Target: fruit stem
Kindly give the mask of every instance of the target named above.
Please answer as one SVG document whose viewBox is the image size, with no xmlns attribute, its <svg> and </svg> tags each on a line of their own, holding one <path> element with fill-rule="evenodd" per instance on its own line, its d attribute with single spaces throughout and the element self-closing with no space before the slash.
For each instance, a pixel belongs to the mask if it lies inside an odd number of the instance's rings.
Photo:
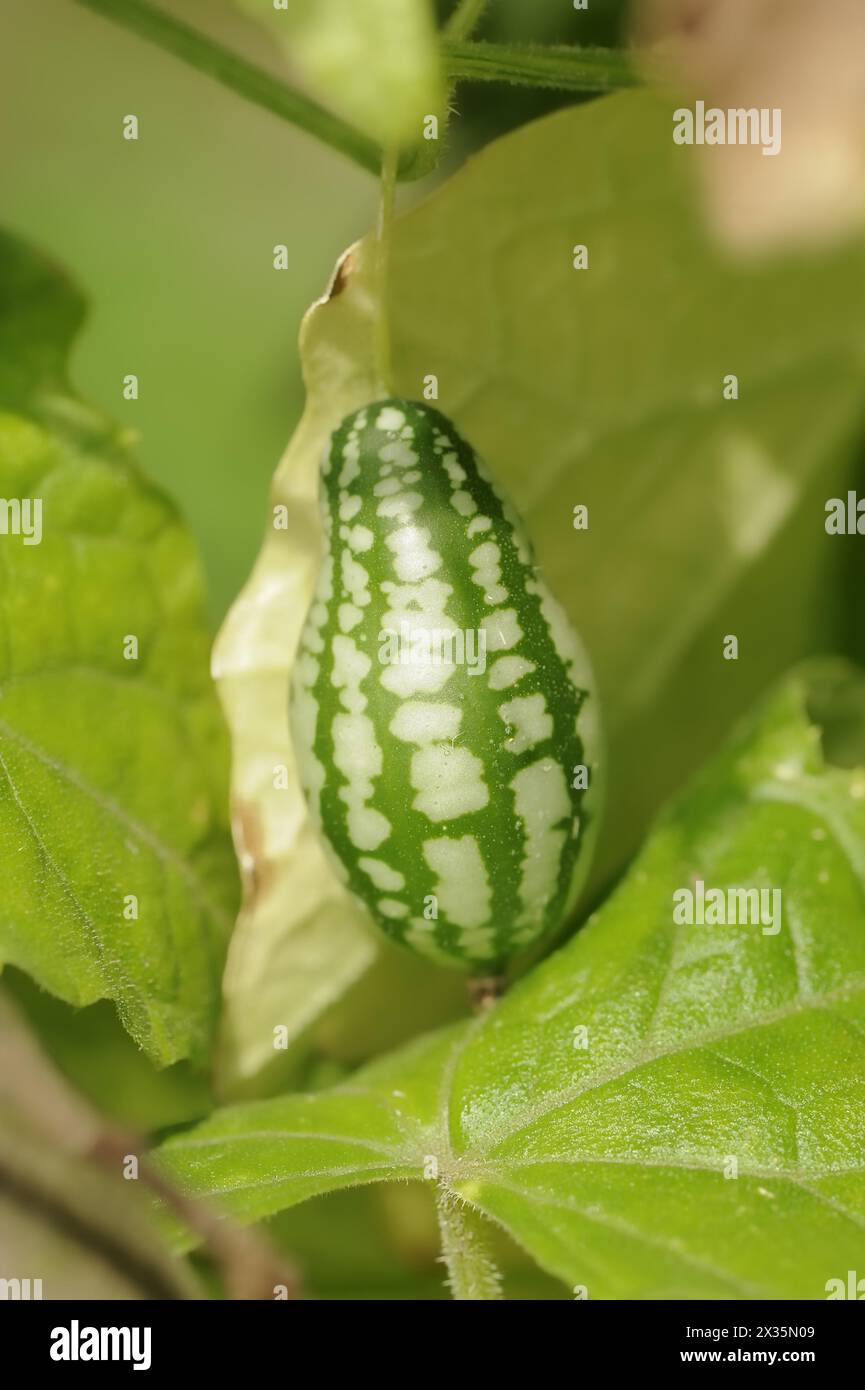
<svg viewBox="0 0 865 1390">
<path fill-rule="evenodd" d="M 485 1013 L 501 998 L 507 987 L 507 977 L 503 974 L 471 977 L 468 981 L 468 990 L 473 1012 L 478 1015 Z"/>
<path fill-rule="evenodd" d="M 375 345 L 376 369 L 382 394 L 393 395 L 390 329 L 388 311 L 389 278 L 398 153 L 394 148 L 384 151 L 381 167 L 381 185 L 376 256 L 376 341 Z"/>
</svg>

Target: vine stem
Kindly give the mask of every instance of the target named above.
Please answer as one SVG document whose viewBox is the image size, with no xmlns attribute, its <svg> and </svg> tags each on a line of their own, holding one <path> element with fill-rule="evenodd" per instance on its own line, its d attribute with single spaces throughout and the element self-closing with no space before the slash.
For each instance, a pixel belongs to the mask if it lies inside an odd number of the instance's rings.
<svg viewBox="0 0 865 1390">
<path fill-rule="evenodd" d="M 114 22 L 159 47 L 248 100 L 316 137 L 372 172 L 378 172 L 382 153 L 376 143 L 361 132 L 287 84 L 214 40 L 162 11 L 147 0 L 74 0 L 77 4 Z"/>
<path fill-rule="evenodd" d="M 465 1203 L 444 1187 L 439 1187 L 437 1201 L 437 1209 L 443 1261 L 447 1269 L 449 1286 L 454 1299 L 460 1301 L 503 1300 L 501 1274 L 489 1250 L 489 1224 L 476 1209 Z"/>
<path fill-rule="evenodd" d="M 606 91 L 637 84 L 639 80 L 625 52 L 604 48 L 582 48 L 569 46 L 513 45 L 456 40 L 445 36 L 442 43 L 446 71 L 452 79 L 496 82 L 587 93 Z"/>
<path fill-rule="evenodd" d="M 375 360 L 378 379 L 384 396 L 393 394 L 391 348 L 388 308 L 388 297 L 392 234 L 398 155 L 396 150 L 392 149 L 384 152 L 381 168 L 381 191 L 376 252 L 376 306 L 375 329 Z"/>
<path fill-rule="evenodd" d="M 137 34 L 244 98 L 312 135 L 371 172 L 379 173 L 383 155 L 376 142 L 285 82 L 144 0 L 73 0 L 77 4 Z M 465 37 L 484 9 L 481 0 L 464 0 L 441 41 L 445 74 L 450 80 L 499 82 L 577 92 L 597 92 L 634 84 L 639 80 L 624 53 L 606 49 L 525 46 L 472 42 Z M 412 149 L 400 157 L 396 177 L 409 180 L 430 172 Z"/>
</svg>

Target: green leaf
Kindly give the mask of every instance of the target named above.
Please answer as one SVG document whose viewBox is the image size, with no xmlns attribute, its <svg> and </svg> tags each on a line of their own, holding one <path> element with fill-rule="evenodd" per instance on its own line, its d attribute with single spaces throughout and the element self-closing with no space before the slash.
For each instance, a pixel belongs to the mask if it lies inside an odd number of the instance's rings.
<svg viewBox="0 0 865 1390">
<path fill-rule="evenodd" d="M 58 998 L 76 1006 L 111 998 L 131 1036 L 160 1064 L 206 1053 L 218 1006 L 221 965 L 235 901 L 233 857 L 226 822 L 225 736 L 210 679 L 198 560 L 185 527 L 168 501 L 138 474 L 119 431 L 71 394 L 64 380 L 66 354 L 83 313 L 79 295 L 57 271 L 13 238 L 0 237 L 0 494 L 5 499 L 40 499 L 41 539 L 31 545 L 24 534 L 0 535 L 0 842 L 5 867 L 0 895 L 0 963 L 17 965 Z M 137 658 L 125 657 L 132 636 L 138 641 Z M 137 921 L 123 914 L 137 898 Z"/>
<path fill-rule="evenodd" d="M 587 644 L 600 685 L 609 750 L 608 805 L 592 891 L 624 863 L 658 805 L 716 746 L 733 719 L 793 661 L 833 643 L 839 549 L 822 530 L 823 502 L 849 485 L 853 442 L 862 414 L 865 265 L 859 244 L 831 256 L 740 267 L 722 261 L 698 221 L 690 172 L 694 153 L 671 142 L 671 98 L 644 92 L 607 98 L 535 122 L 485 148 L 437 193 L 394 224 L 389 313 L 398 392 L 417 399 L 429 374 L 439 377 L 439 405 L 483 456 L 528 523 L 545 574 Z M 307 391 L 307 410 L 275 477 L 272 501 L 288 508 L 288 530 L 269 529 L 257 566 L 220 636 L 216 664 L 235 743 L 235 791 L 243 813 L 248 902 L 232 944 L 226 982 L 225 1080 L 248 1084 L 273 1057 L 272 1028 L 281 1023 L 296 1039 L 368 971 L 381 950 L 327 866 L 306 819 L 287 736 L 285 705 L 290 669 L 317 566 L 319 460 L 330 432 L 346 414 L 374 398 L 375 267 L 369 238 L 344 257 L 329 293 L 307 316 L 301 342 Z M 413 985 L 368 993 L 367 1027 L 416 998 Z M 721 661 L 722 637 L 731 631 L 740 637 L 740 661 Z M 356 1010 L 352 1025 L 353 1056 L 363 1055 L 367 1030 Z M 724 375 L 739 374 L 740 399 L 723 400 Z M 573 270 L 572 247 L 589 246 L 589 270 Z M 573 530 L 573 507 L 589 507 L 589 530 Z M 288 767 L 288 790 L 273 788 L 273 768 Z M 444 985 L 442 1019 L 455 1006 Z"/>
<path fill-rule="evenodd" d="M 421 140 L 424 116 L 439 113 L 444 94 L 432 8 L 428 0 L 306 0 L 292 0 L 277 11 L 270 0 L 241 0 L 242 7 L 261 21 L 278 37 L 289 58 L 323 102 L 384 145 L 410 146 Z"/>
<path fill-rule="evenodd" d="M 822 1298 L 828 1281 L 865 1260 L 865 1174 L 861 1142 L 865 1113 L 865 772 L 827 765 L 807 710 L 811 684 L 799 676 L 781 688 L 660 822 L 624 882 L 579 935 L 514 988 L 496 1009 L 473 1021 L 420 1040 L 332 1090 L 227 1109 L 162 1147 L 165 1170 L 195 1193 L 217 1195 L 242 1219 L 258 1219 L 313 1195 L 353 1184 L 436 1175 L 444 1195 L 503 1225 L 545 1270 L 596 1298 Z M 755 926 L 676 926 L 673 895 L 699 878 L 708 886 L 780 889 L 783 912 L 777 934 Z M 846 668 L 831 678 L 848 715 L 850 690 Z M 865 726 L 865 685 L 856 694 L 860 728 Z"/>
</svg>

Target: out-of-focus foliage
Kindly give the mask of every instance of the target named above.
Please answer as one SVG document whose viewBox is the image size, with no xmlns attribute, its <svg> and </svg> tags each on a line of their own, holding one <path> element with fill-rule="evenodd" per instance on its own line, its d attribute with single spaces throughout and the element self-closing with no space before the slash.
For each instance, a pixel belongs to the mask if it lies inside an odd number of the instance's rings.
<svg viewBox="0 0 865 1390">
<path fill-rule="evenodd" d="M 27 1023 L 12 1003 L 5 988 L 0 992 L 0 1242 L 5 1298 L 43 1299 L 170 1299 L 197 1296 L 197 1283 L 155 1230 L 153 1205 L 142 1183 L 123 1179 L 139 1174 L 128 1166 L 139 1162 L 139 1150 L 133 1134 L 115 1129 L 56 1072 Z"/>
<path fill-rule="evenodd" d="M 859 0 L 834 0 L 816 15 L 812 0 L 722 0 L 633 0 L 634 35 L 645 48 L 644 65 L 649 75 L 662 75 L 712 109 L 761 112 L 760 140 L 717 144 L 700 164 L 711 222 L 722 239 L 741 253 L 756 253 L 793 245 L 830 243 L 865 226 L 865 12 Z M 767 158 L 767 136 L 773 143 Z"/>
<path fill-rule="evenodd" d="M 369 229 L 376 209 L 375 181 L 342 157 L 118 27 L 66 0 L 41 0 L 41 4 L 0 7 L 0 155 L 5 219 L 34 244 L 46 246 L 87 290 L 92 313 L 72 352 L 71 371 L 79 391 L 137 436 L 136 453 L 149 477 L 167 490 L 187 519 L 203 553 L 212 622 L 220 619 L 246 577 L 260 541 L 272 468 L 304 403 L 297 345 L 298 323 L 346 244 Z M 228 0 L 167 0 L 163 7 L 261 63 L 276 65 L 275 45 Z M 122 139 L 122 116 L 131 111 L 141 119 L 138 142 Z M 130 371 L 140 376 L 139 400 L 122 399 L 122 378 Z M 273 247 L 288 246 L 289 269 L 273 270 Z M 39 63 L 21 63 L 20 53 L 39 53 Z"/>
<path fill-rule="evenodd" d="M 439 111 L 443 96 L 438 47 L 430 0 L 290 0 L 276 9 L 272 0 L 239 0 L 243 9 L 268 27 L 296 71 L 306 78 L 322 100 L 384 145 L 407 146 L 420 140 L 424 116 Z"/>
</svg>

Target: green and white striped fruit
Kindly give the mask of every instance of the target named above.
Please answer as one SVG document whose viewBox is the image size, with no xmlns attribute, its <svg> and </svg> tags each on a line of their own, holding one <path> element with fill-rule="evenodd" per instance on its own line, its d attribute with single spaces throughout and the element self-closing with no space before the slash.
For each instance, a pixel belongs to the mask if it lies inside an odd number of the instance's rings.
<svg viewBox="0 0 865 1390">
<path fill-rule="evenodd" d="M 474 971 L 501 969 L 510 957 L 562 923 L 582 882 L 596 817 L 589 808 L 597 742 L 596 698 L 587 659 L 560 606 L 539 577 L 524 529 L 469 446 L 440 412 L 407 400 L 389 398 L 347 416 L 333 434 L 323 461 L 322 500 L 324 551 L 318 586 L 301 639 L 293 684 L 292 723 L 299 770 L 310 808 L 346 883 L 389 937 L 430 958 Z"/>
</svg>

